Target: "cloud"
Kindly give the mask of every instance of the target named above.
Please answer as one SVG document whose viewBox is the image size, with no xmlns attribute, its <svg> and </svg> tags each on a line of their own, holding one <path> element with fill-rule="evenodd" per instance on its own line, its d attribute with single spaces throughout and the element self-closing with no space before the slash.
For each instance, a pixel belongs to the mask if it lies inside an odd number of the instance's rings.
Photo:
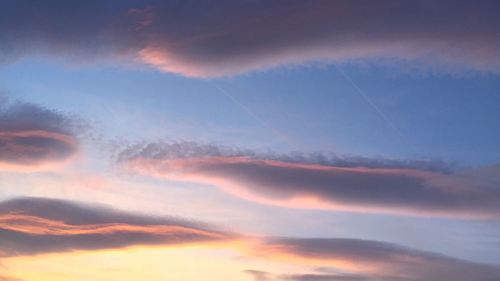
<svg viewBox="0 0 500 281">
<path fill-rule="evenodd" d="M 314 273 L 304 274 L 274 274 L 267 272 L 255 270 L 246 270 L 245 272 L 249 274 L 253 277 L 255 281 L 378 281 L 396 281 L 398 280 L 388 278 L 384 279 L 374 279 L 366 276 L 353 274 L 318 274 Z"/>
<path fill-rule="evenodd" d="M 253 201 L 287 207 L 387 213 L 394 214 L 427 215 L 463 217 L 498 217 L 500 213 L 500 165 L 486 168 L 457 173 L 447 173 L 440 170 L 433 171 L 428 167 L 419 163 L 412 168 L 411 164 L 399 161 L 375 160 L 364 161 L 355 158 L 352 162 L 344 159 L 336 164 L 335 159 L 309 162 L 307 157 L 289 160 L 293 157 L 272 156 L 268 157 L 251 152 L 226 151 L 215 146 L 200 146 L 190 143 L 168 145 L 156 144 L 126 149 L 119 158 L 125 168 L 129 170 L 170 180 L 183 181 L 214 185 L 231 194 Z"/>
<path fill-rule="evenodd" d="M 272 274 L 268 272 L 257 270 L 245 270 L 244 272 L 250 275 L 254 278 L 255 281 L 268 281 L 272 280 Z"/>
<path fill-rule="evenodd" d="M 31 198 L 18 198 L 0 203 L 0 257 L 8 257 L 80 250 L 93 250 L 118 248 L 135 245 L 170 245 L 174 244 L 222 242 L 223 248 L 233 247 L 245 256 L 264 261 L 280 261 L 296 267 L 298 271 L 313 268 L 312 272 L 278 274 L 256 270 L 246 270 L 258 281 L 429 281 L 453 280 L 458 281 L 492 281 L 500 279 L 500 268 L 458 259 L 439 254 L 421 251 L 385 242 L 366 240 L 339 238 L 304 238 L 247 236 L 214 230 L 199 223 L 164 217 L 153 217 L 127 213 L 98 206 L 81 205 L 74 202 L 53 199 Z M 238 239 L 238 243 L 232 243 L 233 239 Z M 216 247 L 222 244 L 212 244 Z"/>
<path fill-rule="evenodd" d="M 273 274 L 267 273 L 263 276 L 268 279 L 261 279 L 256 275 L 256 280 L 285 281 L 414 281 L 440 281 L 444 280 L 467 281 L 492 281 L 500 278 L 500 268 L 495 266 L 475 263 L 438 254 L 416 250 L 389 243 L 367 240 L 330 238 L 270 238 L 254 251 L 292 261 L 308 261 L 316 266 L 320 265 L 331 266 L 331 272 L 316 272 L 304 274 Z"/>
<path fill-rule="evenodd" d="M 62 0 L 37 1 L 31 0 L 2 1 L 0 12 L 0 50 L 5 60 L 31 53 L 47 53 L 57 56 L 135 59 L 164 71 L 198 77 L 208 77 L 237 74 L 281 65 L 300 64 L 312 61 L 338 62 L 361 59 L 376 60 L 382 58 L 416 61 L 431 65 L 498 72 L 500 68 L 500 42 L 496 33 L 500 26 L 500 21 L 497 16 L 499 5 L 496 1 L 417 1 L 410 3 L 388 0 L 375 2 L 362 0 L 344 1 L 315 0 L 309 1 L 200 1 L 131 1 L 80 1 L 72 4 Z"/>
<path fill-rule="evenodd" d="M 338 274 L 332 275 L 334 274 L 297 274 L 293 275 L 288 275 L 281 278 L 287 281 L 376 281 L 376 279 L 373 279 L 366 276 L 359 275 L 345 274 L 347 275 Z M 396 279 L 392 279 L 385 277 L 384 281 L 396 281 Z M 381 281 L 383 279 L 378 279 Z M 403 281 L 402 279 L 399 280 Z"/>
<path fill-rule="evenodd" d="M 133 245 L 170 244 L 177 244 L 214 241 L 229 238 L 229 234 L 221 232 L 208 230 L 204 226 L 171 218 L 163 218 L 135 215 L 104 208 L 79 205 L 72 202 L 53 199 L 31 198 L 20 198 L 0 203 L 0 255 L 5 256 L 29 255 L 53 252 L 60 252 L 74 250 L 92 250 L 124 247 Z"/>
<path fill-rule="evenodd" d="M 71 117 L 65 116 L 57 112 L 33 104 L 17 102 L 19 103 L 9 104 L 0 107 L 0 170 L 12 170 L 35 169 L 46 167 L 48 165 L 59 163 L 66 161 L 78 151 L 78 144 L 75 136 L 77 127 L 75 121 Z"/>
<path fill-rule="evenodd" d="M 255 281 L 376 281 L 373 279 L 369 279 L 365 276 L 361 275 L 349 274 L 279 274 L 271 274 L 273 273 L 257 270 L 245 270 L 244 272 L 252 276 Z M 388 278 L 384 281 L 390 281 Z"/>
</svg>

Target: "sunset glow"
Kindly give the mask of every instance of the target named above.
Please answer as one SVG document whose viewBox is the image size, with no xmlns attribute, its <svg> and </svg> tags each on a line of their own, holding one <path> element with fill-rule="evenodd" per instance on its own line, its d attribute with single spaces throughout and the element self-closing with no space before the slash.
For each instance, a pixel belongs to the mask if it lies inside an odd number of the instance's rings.
<svg viewBox="0 0 500 281">
<path fill-rule="evenodd" d="M 1 0 L 0 5 L 0 281 L 500 281 L 500 126 L 500 2 L 491 0 L 400 1 L 396 0 L 140 0 Z"/>
</svg>

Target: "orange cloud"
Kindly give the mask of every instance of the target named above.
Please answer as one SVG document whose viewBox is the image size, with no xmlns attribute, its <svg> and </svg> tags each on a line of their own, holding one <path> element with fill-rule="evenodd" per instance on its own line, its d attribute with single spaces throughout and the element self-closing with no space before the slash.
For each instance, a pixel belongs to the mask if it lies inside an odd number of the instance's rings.
<svg viewBox="0 0 500 281">
<path fill-rule="evenodd" d="M 179 244 L 199 242 L 206 242 L 230 239 L 233 235 L 220 231 L 213 231 L 193 223 L 189 223 L 174 219 L 149 217 L 130 214 L 108 209 L 87 207 L 59 200 L 28 198 L 7 201 L 0 203 L 0 252 L 3 256 L 26 255 L 53 252 L 59 252 L 79 249 L 83 250 L 117 248 L 135 245 L 162 244 Z"/>
<path fill-rule="evenodd" d="M 222 234 L 180 226 L 172 225 L 132 225 L 120 223 L 96 224 L 75 225 L 67 224 L 62 221 L 57 221 L 28 215 L 18 214 L 6 214 L 0 216 L 0 229 L 23 233 L 31 235 L 48 235 L 63 236 L 80 235 L 103 234 L 126 233 L 128 232 L 161 235 L 189 235 L 189 234 L 215 238 L 223 238 Z"/>
</svg>

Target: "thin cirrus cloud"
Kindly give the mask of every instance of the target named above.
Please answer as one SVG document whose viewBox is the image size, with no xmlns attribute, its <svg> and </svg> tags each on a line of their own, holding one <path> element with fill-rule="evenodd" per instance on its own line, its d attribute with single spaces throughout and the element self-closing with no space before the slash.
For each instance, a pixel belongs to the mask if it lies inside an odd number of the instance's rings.
<svg viewBox="0 0 500 281">
<path fill-rule="evenodd" d="M 68 160 L 78 152 L 78 144 L 76 136 L 77 124 L 76 120 L 54 111 L 29 103 L 17 102 L 0 106 L 0 170 L 9 170 L 18 171 L 43 169 L 51 166 L 55 164 L 60 164 Z"/>
<path fill-rule="evenodd" d="M 171 218 L 164 218 L 136 215 L 105 208 L 81 205 L 71 202 L 62 200 L 38 198 L 18 198 L 0 203 L 0 253 L 3 257 L 22 255 L 29 255 L 76 250 L 94 250 L 125 247 L 135 245 L 164 245 L 214 241 L 222 239 L 227 239 L 231 236 L 221 231 L 210 231 L 203 226 Z"/>
<path fill-rule="evenodd" d="M 388 0 L 374 2 L 365 0 L 347 1 L 314 0 L 310 1 L 171 1 L 81 1 L 69 3 L 62 0 L 38 1 L 28 0 L 2 1 L 0 12 L 0 59 L 10 59 L 30 53 L 49 53 L 73 57 L 118 58 L 135 59 L 164 71 L 197 77 L 210 77 L 236 74 L 288 64 L 299 64 L 311 61 L 340 61 L 387 58 L 402 60 L 420 61 L 426 64 L 498 72 L 500 68 L 500 41 L 496 33 L 500 26 L 500 20 L 495 12 L 498 7 L 498 1 L 415 1 L 410 3 Z"/>
<path fill-rule="evenodd" d="M 492 281 L 500 278 L 500 267 L 476 263 L 429 252 L 421 251 L 390 243 L 368 240 L 329 238 L 270 238 L 258 247 L 256 251 L 294 262 L 308 262 L 316 267 L 321 266 L 316 272 L 303 274 L 276 274 L 255 270 L 248 270 L 247 273 L 251 274 L 256 281 L 324 281 L 328 280 L 343 281 L 440 281 L 444 280 L 467 281 L 477 280 L 486 281 Z"/>
<path fill-rule="evenodd" d="M 479 218 L 498 217 L 500 213 L 499 165 L 479 169 L 453 173 L 444 171 L 439 165 L 425 165 L 419 162 L 410 162 L 361 159 L 334 161 L 315 160 L 311 158 L 293 158 L 293 156 L 268 156 L 246 151 L 230 150 L 214 146 L 205 146 L 192 143 L 180 143 L 174 144 L 155 143 L 144 146 L 136 146 L 126 149 L 121 153 L 119 162 L 128 170 L 169 180 L 200 183 L 217 186 L 226 192 L 252 201 L 286 207 L 384 213 L 399 215 L 426 215 L 450 217 Z"/>
</svg>

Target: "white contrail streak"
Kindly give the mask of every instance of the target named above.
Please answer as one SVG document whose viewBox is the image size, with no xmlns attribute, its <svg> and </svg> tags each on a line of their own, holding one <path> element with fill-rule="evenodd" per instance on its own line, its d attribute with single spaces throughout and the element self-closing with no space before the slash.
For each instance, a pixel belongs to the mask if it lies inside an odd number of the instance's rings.
<svg viewBox="0 0 500 281">
<path fill-rule="evenodd" d="M 369 97 L 353 80 L 350 76 L 345 73 L 342 68 L 337 65 L 335 65 L 336 68 L 348 82 L 352 85 L 355 90 L 363 99 L 379 116 L 384 122 L 400 136 L 400 138 L 408 144 L 415 153 L 417 150 L 416 146 L 406 136 L 391 120 Z"/>
<path fill-rule="evenodd" d="M 212 81 L 208 81 L 208 83 L 212 85 L 215 88 L 222 94 L 225 96 L 241 109 L 247 114 L 264 127 L 268 129 L 274 134 L 278 137 L 283 140 L 287 143 L 291 145 L 297 146 L 294 141 L 293 141 L 286 135 L 267 123 L 267 122 L 258 116 L 250 109 L 238 100 L 227 91 Z"/>
</svg>

